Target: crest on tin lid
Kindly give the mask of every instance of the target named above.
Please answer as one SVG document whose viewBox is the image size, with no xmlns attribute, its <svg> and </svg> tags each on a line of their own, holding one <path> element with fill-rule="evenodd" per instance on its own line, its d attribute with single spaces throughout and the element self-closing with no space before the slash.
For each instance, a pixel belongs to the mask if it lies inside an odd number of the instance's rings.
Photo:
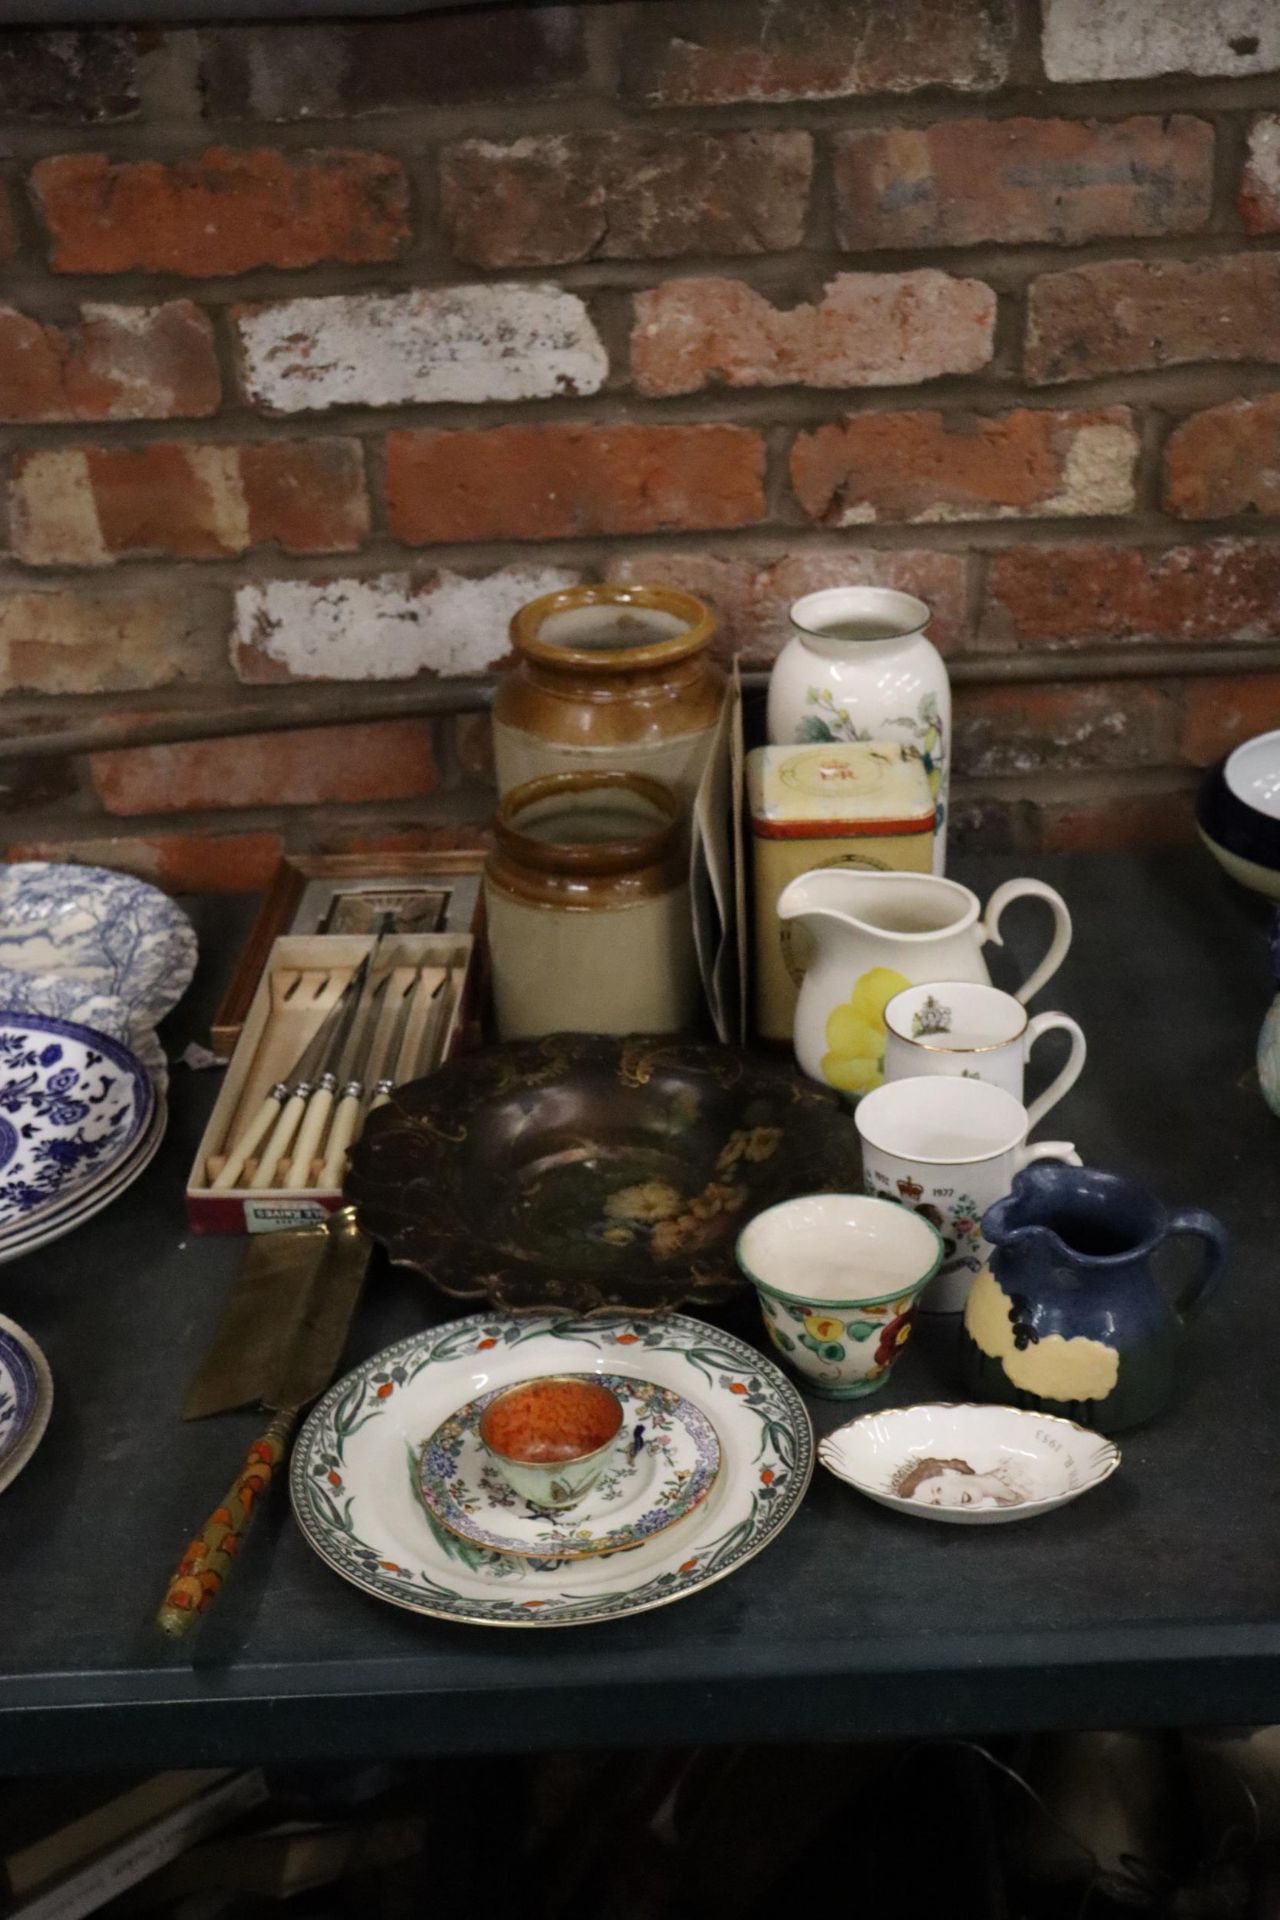
<svg viewBox="0 0 1280 1920">
<path fill-rule="evenodd" d="M 935 808 L 920 751 L 909 744 L 890 739 L 864 742 L 769 746 L 753 750 L 746 761 L 750 807 L 757 830 L 806 824 L 857 832 L 906 833 L 931 831 Z"/>
</svg>

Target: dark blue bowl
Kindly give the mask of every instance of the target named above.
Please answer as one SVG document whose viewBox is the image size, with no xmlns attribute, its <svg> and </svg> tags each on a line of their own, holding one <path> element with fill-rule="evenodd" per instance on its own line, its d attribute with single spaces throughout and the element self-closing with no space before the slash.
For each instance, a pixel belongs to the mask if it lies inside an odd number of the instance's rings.
<svg viewBox="0 0 1280 1920">
<path fill-rule="evenodd" d="M 1244 767 L 1255 776 L 1274 770 L 1276 785 L 1280 788 L 1280 729 L 1244 743 L 1209 770 L 1201 783 L 1195 814 L 1202 837 L 1226 871 L 1243 884 L 1274 898 L 1280 897 L 1280 819 L 1241 797 Z M 1233 768 L 1234 784 L 1229 783 L 1228 768 Z"/>
</svg>

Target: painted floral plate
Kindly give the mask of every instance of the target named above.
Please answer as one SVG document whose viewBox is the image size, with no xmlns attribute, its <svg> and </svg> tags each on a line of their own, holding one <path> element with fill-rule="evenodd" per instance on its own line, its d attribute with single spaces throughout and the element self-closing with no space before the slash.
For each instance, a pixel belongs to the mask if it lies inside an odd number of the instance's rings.
<svg viewBox="0 0 1280 1920">
<path fill-rule="evenodd" d="M 481 1049 L 458 1057 L 428 1078 L 400 1087 L 369 1121 L 354 1151 L 345 1187 L 364 1229 L 384 1245 L 393 1261 L 420 1271 L 453 1298 L 486 1299 L 503 1312 L 668 1311 L 684 1301 L 720 1301 L 743 1287 L 733 1254 L 744 1220 L 784 1197 L 856 1185 L 861 1153 L 856 1125 L 831 1092 L 800 1075 L 792 1060 L 678 1038 L 560 1034 Z"/>
<path fill-rule="evenodd" d="M 167 1102 L 158 1095 L 153 1117 L 147 1130 L 109 1180 L 77 1190 L 65 1201 L 48 1208 L 42 1207 L 0 1229 L 0 1266 L 40 1250 L 89 1221 L 110 1206 L 150 1166 L 164 1140 L 168 1121 Z"/>
<path fill-rule="evenodd" d="M 37 1344 L 15 1323 L 0 1314 L 0 1490 L 6 1488 L 28 1462 L 42 1438 L 50 1416 L 53 1397 L 52 1379 L 46 1359 Z"/>
<path fill-rule="evenodd" d="M 131 876 L 92 866 L 27 861 L 0 870 L 0 1004 L 89 1026 L 127 1043 L 162 1080 L 167 1066 L 154 1030 L 190 985 L 198 955 L 195 933 L 181 909 L 160 890 Z"/>
<path fill-rule="evenodd" d="M 467 1404 L 443 1422 L 424 1447 L 419 1461 L 419 1488 L 428 1511 L 450 1533 L 493 1551 L 544 1560 L 584 1558 L 629 1550 L 690 1516 L 709 1494 L 720 1469 L 720 1446 L 713 1426 L 697 1406 L 671 1389 L 652 1382 L 611 1374 L 586 1375 L 613 1392 L 623 1405 L 623 1424 L 613 1456 L 584 1499 L 568 1511 L 552 1514 L 527 1505 L 502 1478 L 479 1438 L 479 1423 L 496 1389 Z"/>
<path fill-rule="evenodd" d="M 70 1022 L 4 1010 L 0 1012 L 0 1227 L 32 1218 L 39 1212 L 112 1177 L 151 1122 L 157 1097 L 152 1081 L 135 1055 L 120 1043 Z"/>
<path fill-rule="evenodd" d="M 601 1622 L 667 1605 L 722 1578 L 772 1543 L 798 1508 L 813 1471 L 813 1432 L 801 1397 L 773 1363 L 744 1342 L 689 1317 L 535 1315 L 518 1320 L 482 1313 L 406 1338 L 354 1370 L 327 1392 L 308 1416 L 293 1451 L 290 1479 L 295 1514 L 310 1545 L 341 1576 L 371 1595 L 423 1614 L 488 1626 L 542 1628 Z M 709 1495 L 681 1525 L 621 1555 L 537 1563 L 460 1540 L 433 1521 L 420 1499 L 418 1463 L 425 1442 L 460 1404 L 540 1373 L 615 1374 L 624 1363 L 628 1376 L 666 1386 L 695 1405 L 714 1427 L 721 1447 L 721 1471 Z"/>
<path fill-rule="evenodd" d="M 1029 1518 L 1058 1508 L 1109 1478 L 1120 1464 L 1120 1452 L 1113 1443 L 1067 1419 L 999 1405 L 936 1403 L 889 1409 L 861 1416 L 823 1438 L 818 1451 L 824 1467 L 878 1503 L 917 1517 L 958 1524 L 992 1524 Z"/>
</svg>

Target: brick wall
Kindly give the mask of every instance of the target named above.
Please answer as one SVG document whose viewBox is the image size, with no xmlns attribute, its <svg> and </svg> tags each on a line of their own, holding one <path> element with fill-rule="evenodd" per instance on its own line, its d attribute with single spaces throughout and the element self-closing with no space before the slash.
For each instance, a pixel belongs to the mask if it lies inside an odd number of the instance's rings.
<svg viewBox="0 0 1280 1920">
<path fill-rule="evenodd" d="M 521 7 L 355 24 L 0 34 L 0 440 L 7 503 L 0 575 L 0 815 L 7 850 L 71 846 L 178 883 L 256 881 L 283 846 L 413 845 L 485 816 L 486 720 L 476 713 L 389 714 L 397 683 L 441 701 L 502 665 L 509 612 L 531 594 L 577 578 L 674 579 L 718 602 L 728 648 L 765 667 L 784 636 L 786 604 L 810 586 L 852 579 L 906 586 L 928 599 L 957 678 L 957 826 L 994 844 L 1083 846 L 1184 836 L 1197 769 L 1243 734 L 1280 722 L 1280 15 L 1273 0 L 745 0 L 657 0 L 657 4 Z M 341 730 L 280 723 L 350 713 Z M 146 728 L 150 744 L 119 746 L 121 727 Z"/>
</svg>

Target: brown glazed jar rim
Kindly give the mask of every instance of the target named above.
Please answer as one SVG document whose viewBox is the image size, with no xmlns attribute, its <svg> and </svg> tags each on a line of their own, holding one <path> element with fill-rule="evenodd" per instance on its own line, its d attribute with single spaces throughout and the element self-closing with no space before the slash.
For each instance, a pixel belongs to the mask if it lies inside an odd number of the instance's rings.
<svg viewBox="0 0 1280 1920">
<path fill-rule="evenodd" d="M 520 607 L 512 617 L 510 631 L 514 647 L 525 658 L 553 671 L 583 671 L 614 675 L 648 671 L 684 660 L 708 647 L 718 625 L 712 610 L 695 596 L 676 588 L 608 585 L 590 585 L 562 589 L 539 597 Z M 577 648 L 553 645 L 540 639 L 541 628 L 552 615 L 588 606 L 646 608 L 670 614 L 686 622 L 686 631 L 655 642 L 616 649 Z"/>
<path fill-rule="evenodd" d="M 495 839 L 498 849 L 519 866 L 559 875 L 603 876 L 665 865 L 680 850 L 684 816 L 678 799 L 668 786 L 648 776 L 620 770 L 585 770 L 540 776 L 513 789 L 500 799 L 495 817 Z M 603 842 L 563 843 L 540 840 L 521 831 L 515 823 L 518 815 L 530 806 L 553 797 L 596 791 L 603 793 L 630 792 L 639 795 L 668 816 L 666 822 L 629 838 Z"/>
</svg>

